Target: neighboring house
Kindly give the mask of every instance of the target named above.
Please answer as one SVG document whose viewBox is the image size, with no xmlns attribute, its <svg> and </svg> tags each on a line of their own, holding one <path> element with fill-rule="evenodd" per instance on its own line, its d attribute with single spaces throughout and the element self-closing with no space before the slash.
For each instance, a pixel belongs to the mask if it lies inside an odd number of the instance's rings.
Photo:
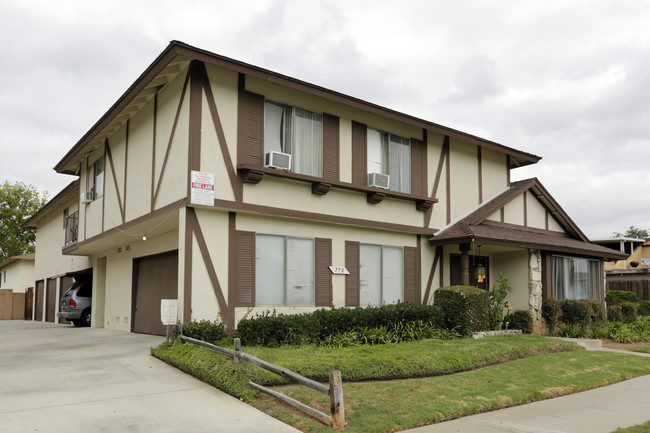
<svg viewBox="0 0 650 433">
<path fill-rule="evenodd" d="M 0 320 L 25 319 L 26 302 L 30 302 L 34 279 L 34 263 L 35 253 L 30 253 L 11 257 L 0 263 Z"/>
<path fill-rule="evenodd" d="M 450 284 L 476 284 L 474 272 L 485 272 L 484 288 L 489 288 L 501 272 L 513 281 L 512 305 L 537 314 L 543 297 L 603 297 L 603 259 L 620 258 L 623 254 L 590 243 L 536 179 L 510 183 L 510 170 L 538 162 L 540 157 L 181 43 L 174 40 L 54 168 L 57 172 L 79 177 L 77 241 L 55 245 L 66 256 L 87 256 L 93 269 L 93 326 L 154 334 L 165 332 L 160 324 L 160 299 L 179 299 L 179 320 L 220 319 L 231 329 L 243 318 L 269 310 L 285 313 L 309 312 L 319 308 L 364 306 L 396 302 L 431 303 L 435 289 Z"/>
<path fill-rule="evenodd" d="M 31 284 L 34 288 L 33 320 L 61 323 L 69 323 L 57 318 L 60 297 L 74 280 L 75 276 L 92 274 L 92 269 L 88 256 L 62 255 L 62 249 L 78 243 L 79 180 L 75 180 L 54 197 L 33 216 L 23 224 L 23 228 L 36 229 L 36 246 L 35 261 L 31 276 Z"/>
<path fill-rule="evenodd" d="M 625 259 L 605 263 L 606 279 L 606 290 L 624 290 L 634 292 L 641 300 L 650 300 L 650 239 L 618 238 L 612 238 L 610 239 L 604 239 L 594 240 L 595 243 L 617 250 L 627 255 Z"/>
</svg>

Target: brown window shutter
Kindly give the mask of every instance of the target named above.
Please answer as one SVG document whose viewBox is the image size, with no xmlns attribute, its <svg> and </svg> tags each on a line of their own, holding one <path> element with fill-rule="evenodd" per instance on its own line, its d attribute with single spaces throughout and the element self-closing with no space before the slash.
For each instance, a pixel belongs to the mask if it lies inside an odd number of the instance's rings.
<svg viewBox="0 0 650 433">
<path fill-rule="evenodd" d="M 235 236 L 236 238 L 236 251 L 235 256 L 236 262 L 235 267 L 235 289 L 236 293 L 235 298 L 235 306 L 254 306 L 255 302 L 255 232 L 237 231 Z"/>
<path fill-rule="evenodd" d="M 367 186 L 367 125 L 352 121 L 352 183 L 356 185 Z"/>
<path fill-rule="evenodd" d="M 426 146 L 424 141 L 411 138 L 411 193 L 414 195 L 427 196 L 427 163 Z"/>
<path fill-rule="evenodd" d="M 315 238 L 315 305 L 328 307 L 332 305 L 332 274 L 329 268 L 332 262 L 332 239 Z"/>
<path fill-rule="evenodd" d="M 360 305 L 360 246 L 359 242 L 345 241 L 345 259 L 346 267 L 349 273 L 346 277 L 345 305 L 349 307 Z"/>
<path fill-rule="evenodd" d="M 421 303 L 421 296 L 420 292 L 418 262 L 417 258 L 418 250 L 416 247 L 404 247 L 404 302 L 409 303 Z"/>
<path fill-rule="evenodd" d="M 335 181 L 339 181 L 339 117 L 323 113 L 323 176 L 324 180 Z"/>
<path fill-rule="evenodd" d="M 264 96 L 241 90 L 239 92 L 238 119 L 238 164 L 243 164 L 251 166 L 262 166 L 264 129 Z"/>
</svg>

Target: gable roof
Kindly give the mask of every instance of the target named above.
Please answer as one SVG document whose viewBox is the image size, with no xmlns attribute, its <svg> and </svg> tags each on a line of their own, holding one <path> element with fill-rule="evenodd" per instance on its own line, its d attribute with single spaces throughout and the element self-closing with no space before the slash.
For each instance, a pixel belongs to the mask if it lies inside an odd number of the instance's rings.
<svg viewBox="0 0 650 433">
<path fill-rule="evenodd" d="M 73 196 L 78 196 L 80 180 L 76 179 L 63 189 L 43 206 L 32 216 L 22 224 L 21 228 L 28 229 L 33 229 L 37 228 L 37 224 L 46 216 L 57 209 Z"/>
<path fill-rule="evenodd" d="M 6 267 L 7 266 L 13 263 L 21 260 L 30 261 L 34 261 L 35 259 L 35 253 L 27 253 L 29 254 L 25 254 L 13 256 L 5 260 L 1 263 L 0 264 L 0 268 Z"/>
<path fill-rule="evenodd" d="M 537 163 L 541 157 L 505 146 L 498 143 L 393 110 L 268 70 L 200 49 L 178 41 L 171 41 L 167 47 L 114 104 L 69 151 L 54 168 L 58 173 L 77 174 L 80 161 L 100 145 L 103 141 L 132 117 L 163 87 L 184 70 L 189 61 L 194 59 L 240 73 L 302 91 L 314 95 L 391 118 L 457 139 L 508 154 L 511 168 Z"/>
<path fill-rule="evenodd" d="M 458 243 L 481 242 L 486 244 L 539 249 L 613 259 L 620 259 L 628 256 L 612 249 L 591 243 L 583 233 L 536 178 L 511 183 L 510 188 L 492 200 L 486 203 L 470 214 L 429 239 L 430 245 L 445 245 Z M 555 233 L 550 231 L 521 226 L 499 224 L 488 220 L 489 217 L 517 197 L 521 196 L 525 192 L 530 192 L 546 209 L 560 225 L 566 233 Z"/>
</svg>

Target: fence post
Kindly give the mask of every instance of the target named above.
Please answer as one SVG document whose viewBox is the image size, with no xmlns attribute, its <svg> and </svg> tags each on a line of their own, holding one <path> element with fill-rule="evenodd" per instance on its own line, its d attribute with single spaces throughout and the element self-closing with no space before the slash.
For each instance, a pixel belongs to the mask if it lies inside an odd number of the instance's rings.
<svg viewBox="0 0 650 433">
<path fill-rule="evenodd" d="M 343 400 L 343 390 L 341 376 L 341 371 L 334 371 L 329 373 L 330 399 L 330 405 L 332 421 L 332 428 L 335 430 L 343 430 L 345 426 L 344 401 Z"/>
<path fill-rule="evenodd" d="M 240 364 L 240 359 L 239 355 L 241 351 L 241 343 L 240 338 L 235 338 L 234 341 L 234 351 L 233 355 L 234 363 L 236 364 Z"/>
</svg>

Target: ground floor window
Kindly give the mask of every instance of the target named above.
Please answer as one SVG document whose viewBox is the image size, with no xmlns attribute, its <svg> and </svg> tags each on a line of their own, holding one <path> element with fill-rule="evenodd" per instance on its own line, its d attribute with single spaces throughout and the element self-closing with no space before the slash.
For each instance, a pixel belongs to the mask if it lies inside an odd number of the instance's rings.
<svg viewBox="0 0 650 433">
<path fill-rule="evenodd" d="M 314 306 L 314 239 L 257 234 L 255 238 L 255 304 L 262 305 Z"/>
<path fill-rule="evenodd" d="M 378 305 L 395 303 L 399 301 L 404 301 L 404 259 L 402 247 L 361 244 L 359 252 L 360 298 L 360 305 Z"/>
<path fill-rule="evenodd" d="M 553 256 L 553 296 L 555 300 L 574 299 L 586 299 L 601 300 L 601 282 L 602 278 L 599 261 L 590 259 L 564 256 Z"/>
</svg>

